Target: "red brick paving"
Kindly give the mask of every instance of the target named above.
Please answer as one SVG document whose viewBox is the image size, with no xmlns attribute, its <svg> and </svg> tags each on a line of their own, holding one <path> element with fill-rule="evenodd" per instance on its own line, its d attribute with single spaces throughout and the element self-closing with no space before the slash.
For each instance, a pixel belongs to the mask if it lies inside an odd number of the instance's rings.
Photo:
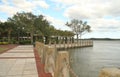
<svg viewBox="0 0 120 77">
<path fill-rule="evenodd" d="M 34 49 L 34 54 L 35 56 L 37 69 L 38 73 L 38 77 L 51 77 L 53 76 L 49 73 L 45 73 L 44 68 L 44 64 L 41 63 L 39 55 L 36 49 Z"/>
</svg>

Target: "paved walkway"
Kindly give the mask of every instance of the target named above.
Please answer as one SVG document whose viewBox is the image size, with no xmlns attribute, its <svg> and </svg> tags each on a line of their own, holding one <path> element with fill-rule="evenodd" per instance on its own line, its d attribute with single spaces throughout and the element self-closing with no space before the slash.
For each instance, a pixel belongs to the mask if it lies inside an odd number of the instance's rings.
<svg viewBox="0 0 120 77">
<path fill-rule="evenodd" d="M 20 46 L 19 46 L 8 51 L 2 54 L 0 54 L 0 77 L 38 77 L 38 73 L 37 71 L 35 58 L 34 54 L 33 47 L 32 45 L 22 45 Z"/>
</svg>

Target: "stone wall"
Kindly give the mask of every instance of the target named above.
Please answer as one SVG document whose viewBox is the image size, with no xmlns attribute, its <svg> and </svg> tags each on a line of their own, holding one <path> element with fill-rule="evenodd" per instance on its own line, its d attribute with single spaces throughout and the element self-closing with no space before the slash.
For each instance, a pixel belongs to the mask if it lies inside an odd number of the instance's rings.
<svg viewBox="0 0 120 77">
<path fill-rule="evenodd" d="M 44 43 L 36 42 L 36 43 L 35 47 L 39 54 L 40 60 L 41 58 L 41 63 L 44 64 L 45 68 L 44 66 L 44 69 L 46 73 L 51 73 L 52 77 L 70 77 L 69 71 L 71 71 L 70 68 L 67 67 L 70 66 L 69 63 L 69 53 L 66 51 L 60 51 L 58 52 L 56 48 L 57 48 L 56 44 L 55 46 L 50 46 L 42 44 Z M 120 69 L 116 68 L 103 68 L 100 73 L 99 77 L 120 77 Z M 80 45 L 79 46 L 93 45 L 93 42 L 91 41 L 83 41 L 79 43 L 77 44 L 79 45 L 75 44 L 70 44 L 72 45 L 68 44 L 63 44 L 62 46 L 62 44 L 58 47 L 72 47 Z M 74 73 L 72 74 L 76 77 L 77 77 Z"/>
<path fill-rule="evenodd" d="M 67 51 L 60 51 L 57 56 L 56 62 L 56 66 L 55 69 L 56 67 L 55 72 L 55 77 L 71 77 L 69 75 L 69 71 L 68 67 L 69 63 L 69 55 Z"/>
<path fill-rule="evenodd" d="M 44 64 L 44 69 L 46 73 L 51 73 L 52 77 L 69 77 L 69 71 L 66 65 L 67 64 L 69 64 L 69 56 L 68 52 L 64 51 L 60 51 L 58 52 L 56 48 L 57 47 L 52 46 L 48 46 L 43 44 L 44 43 L 36 42 L 35 47 L 36 50 L 38 51 L 40 59 L 41 59 L 41 63 Z"/>
<path fill-rule="evenodd" d="M 98 77 L 120 77 L 120 69 L 116 68 L 103 68 L 100 73 L 100 76 Z"/>
</svg>

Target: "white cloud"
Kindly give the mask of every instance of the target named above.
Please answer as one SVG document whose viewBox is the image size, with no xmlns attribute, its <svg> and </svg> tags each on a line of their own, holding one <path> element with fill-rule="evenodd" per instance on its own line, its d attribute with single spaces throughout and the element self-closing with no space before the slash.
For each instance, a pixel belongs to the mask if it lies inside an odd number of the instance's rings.
<svg viewBox="0 0 120 77">
<path fill-rule="evenodd" d="M 71 0 L 54 0 L 54 2 L 58 3 L 56 4 L 61 4 L 66 5 L 67 8 L 66 8 L 64 12 L 64 16 L 70 19 L 74 19 L 72 18 L 83 20 L 87 20 L 89 25 L 91 25 L 93 31 L 102 31 L 100 32 L 104 31 L 105 33 L 105 31 L 109 32 L 112 31 L 110 32 L 115 31 L 120 31 L 120 20 L 115 18 L 120 17 L 120 7 L 119 9 L 120 5 L 120 0 L 73 0 L 75 1 Z M 106 18 L 109 17 L 111 18 Z"/>
<path fill-rule="evenodd" d="M 71 0 L 54 0 L 54 2 L 61 4 L 68 6 L 67 7 L 65 11 L 64 15 L 69 18 L 82 18 L 80 19 L 86 18 L 84 19 L 89 18 L 101 18 L 105 16 L 111 16 L 115 17 L 120 16 L 120 10 L 119 6 L 120 8 L 119 2 L 120 4 L 120 0 L 73 0 L 75 1 Z"/>
<path fill-rule="evenodd" d="M 12 0 L 12 2 L 14 6 L 15 7 L 22 10 L 23 11 L 32 11 L 35 6 L 34 5 L 34 4 L 26 0 Z"/>
<path fill-rule="evenodd" d="M 115 19 L 108 19 L 100 18 L 102 19 L 98 18 L 100 19 L 93 19 L 89 20 L 89 23 L 87 24 L 90 24 L 92 28 L 93 31 L 120 31 L 120 21 Z"/>
<path fill-rule="evenodd" d="M 111 8 L 108 9 L 109 13 L 109 15 L 114 16 L 112 17 L 116 17 L 120 16 L 120 7 L 119 9 L 120 5 L 120 0 L 112 0 L 111 3 Z"/>
<path fill-rule="evenodd" d="M 77 0 L 72 1 L 74 0 L 50 0 L 57 3 L 61 3 L 65 5 L 69 5 L 79 3 L 81 1 Z"/>
<path fill-rule="evenodd" d="M 47 8 L 45 9 L 49 8 L 49 6 L 45 1 L 34 1 L 34 4 L 42 7 L 43 8 Z"/>
<path fill-rule="evenodd" d="M 11 16 L 12 15 L 16 13 L 16 12 L 20 10 L 20 9 L 12 6 L 6 5 L 1 5 L 0 8 L 1 11 L 5 13 L 6 13 Z"/>
<path fill-rule="evenodd" d="M 31 8 L 32 9 L 38 6 L 39 6 L 43 8 L 47 8 L 45 9 L 49 8 L 49 6 L 45 1 L 41 0 L 35 0 L 31 1 L 25 0 L 12 0 L 14 5 L 17 6 L 17 7 L 22 9 L 27 8 Z"/>
<path fill-rule="evenodd" d="M 73 18 L 84 19 L 97 18 L 101 18 L 105 16 L 107 13 L 108 15 L 108 9 L 110 8 L 110 4 L 108 3 L 103 3 L 105 4 L 101 3 L 102 4 L 98 3 L 92 3 L 92 1 L 90 5 L 90 3 L 85 3 L 81 4 L 83 3 L 78 4 L 78 3 L 75 5 L 73 5 L 67 8 L 65 11 L 64 15 L 69 18 Z"/>
<path fill-rule="evenodd" d="M 9 4 L 8 0 L 0 0 L 5 4 Z"/>
<path fill-rule="evenodd" d="M 48 15 L 44 15 L 47 17 L 45 17 L 50 23 L 51 24 L 56 28 L 59 29 L 66 30 L 70 30 L 70 28 L 66 26 L 65 25 L 66 22 L 62 20 L 54 18 L 54 17 Z"/>
<path fill-rule="evenodd" d="M 26 12 L 31 12 L 37 9 L 38 8 L 45 8 L 45 9 L 49 8 L 49 5 L 43 0 L 30 0 L 32 1 L 28 0 L 10 0 L 12 1 L 6 0 L 2 0 L 2 5 L 1 3 L 0 8 L 1 12 L 3 12 L 11 16 L 12 15 L 16 13 L 17 12 L 25 11 Z"/>
</svg>

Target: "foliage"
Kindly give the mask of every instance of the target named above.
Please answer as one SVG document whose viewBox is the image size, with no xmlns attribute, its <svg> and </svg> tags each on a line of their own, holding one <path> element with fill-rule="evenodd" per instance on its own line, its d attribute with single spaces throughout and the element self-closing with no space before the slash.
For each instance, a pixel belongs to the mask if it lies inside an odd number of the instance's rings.
<svg viewBox="0 0 120 77">
<path fill-rule="evenodd" d="M 88 25 L 87 26 L 87 22 L 84 22 L 81 20 L 74 19 L 70 21 L 70 23 L 67 22 L 66 25 L 71 28 L 73 32 L 77 35 L 77 40 L 80 34 L 80 37 L 84 34 L 91 31 L 90 29 L 92 28 Z"/>
<path fill-rule="evenodd" d="M 34 22 L 36 18 L 36 16 L 31 13 L 27 13 L 23 12 L 24 13 L 19 13 L 15 14 L 12 18 L 9 18 L 9 22 L 10 21 L 16 24 L 18 27 L 19 28 L 23 29 L 25 31 L 30 33 L 31 39 L 31 43 L 33 43 L 33 36 L 36 29 L 34 28 L 36 28 L 34 24 Z"/>
<path fill-rule="evenodd" d="M 22 39 L 23 39 L 27 37 L 30 39 L 32 44 L 33 44 L 34 40 L 34 37 L 43 37 L 41 38 L 42 40 L 40 41 L 43 41 L 43 39 L 45 36 L 48 40 L 47 39 L 48 43 L 51 36 L 57 36 L 55 37 L 62 36 L 74 36 L 74 33 L 73 33 L 69 31 L 64 31 L 55 29 L 45 18 L 43 15 L 35 15 L 30 12 L 24 12 L 20 13 L 16 13 L 15 15 L 12 16 L 14 17 L 8 18 L 9 19 L 5 22 L 0 22 L 0 38 L 1 36 L 3 40 L 5 36 L 5 38 L 7 37 L 8 42 L 13 43 L 17 43 L 19 41 L 21 42 L 18 43 L 20 43 L 27 42 L 27 41 L 20 41 L 21 38 Z M 15 41 L 12 40 L 13 37 Z"/>
<path fill-rule="evenodd" d="M 12 32 L 14 28 L 14 24 L 10 22 L 3 22 L 5 23 L 1 23 L 0 26 L 1 34 L 0 32 L 1 36 L 6 37 L 8 37 L 8 42 L 10 42 L 11 35 L 11 31 Z M 6 34 L 7 34 L 7 36 L 3 36 Z M 2 36 L 2 34 L 3 34 L 3 35 Z"/>
<path fill-rule="evenodd" d="M 9 44 L 9 42 L 0 42 L 0 45 L 5 45 Z"/>
<path fill-rule="evenodd" d="M 19 41 L 19 44 L 25 45 L 26 44 L 31 44 L 31 41 L 29 40 L 23 40 Z"/>
</svg>

